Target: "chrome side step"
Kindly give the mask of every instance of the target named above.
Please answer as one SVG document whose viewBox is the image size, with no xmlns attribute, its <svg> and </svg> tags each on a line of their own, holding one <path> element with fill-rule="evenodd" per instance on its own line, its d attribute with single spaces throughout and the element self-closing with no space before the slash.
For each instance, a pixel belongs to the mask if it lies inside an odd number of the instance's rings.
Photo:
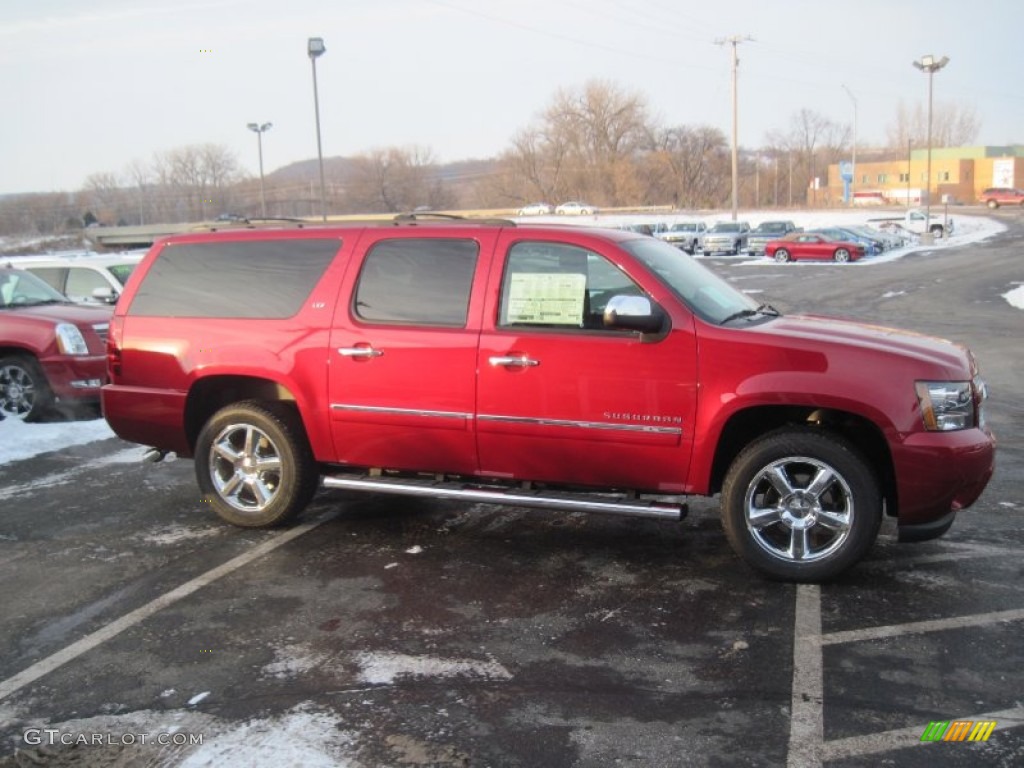
<svg viewBox="0 0 1024 768">
<path fill-rule="evenodd" d="M 399 478 L 364 475 L 327 475 L 322 478 L 323 487 L 353 490 L 520 506 L 567 511 L 583 511 L 680 521 L 686 516 L 686 504 L 675 504 L 652 500 L 628 498 L 611 494 L 578 494 L 513 487 L 493 486 L 448 480 Z"/>
</svg>

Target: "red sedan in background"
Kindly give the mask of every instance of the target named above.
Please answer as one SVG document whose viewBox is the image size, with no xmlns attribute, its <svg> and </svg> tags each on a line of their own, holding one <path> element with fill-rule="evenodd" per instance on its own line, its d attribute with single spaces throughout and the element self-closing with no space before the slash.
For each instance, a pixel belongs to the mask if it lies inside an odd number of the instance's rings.
<svg viewBox="0 0 1024 768">
<path fill-rule="evenodd" d="M 855 261 L 864 256 L 864 248 L 858 243 L 833 240 L 818 234 L 798 232 L 790 234 L 783 238 L 767 242 L 765 249 L 765 255 L 779 262 L 797 261 L 801 259 L 830 260 L 840 263 Z"/>
</svg>

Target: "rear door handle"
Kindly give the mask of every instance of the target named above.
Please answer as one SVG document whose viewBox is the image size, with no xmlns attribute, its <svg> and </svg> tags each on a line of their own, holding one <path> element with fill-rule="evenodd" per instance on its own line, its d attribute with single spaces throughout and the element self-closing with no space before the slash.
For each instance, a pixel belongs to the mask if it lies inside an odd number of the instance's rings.
<svg viewBox="0 0 1024 768">
<path fill-rule="evenodd" d="M 507 356 L 494 356 L 489 358 L 489 362 L 492 366 L 517 367 L 535 367 L 539 365 L 540 361 L 529 358 L 524 355 L 509 355 Z"/>
<path fill-rule="evenodd" d="M 338 353 L 344 357 L 355 358 L 368 358 L 379 357 L 383 355 L 382 351 L 373 348 L 367 345 L 367 346 L 346 347 L 338 348 Z"/>
</svg>

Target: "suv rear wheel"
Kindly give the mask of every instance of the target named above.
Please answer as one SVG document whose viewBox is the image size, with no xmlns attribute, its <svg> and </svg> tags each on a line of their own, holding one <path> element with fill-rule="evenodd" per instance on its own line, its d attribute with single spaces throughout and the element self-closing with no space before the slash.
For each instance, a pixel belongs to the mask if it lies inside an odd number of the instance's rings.
<svg viewBox="0 0 1024 768">
<path fill-rule="evenodd" d="M 25 421 L 36 421 L 53 405 L 53 395 L 46 377 L 37 361 L 32 357 L 25 355 L 11 355 L 0 359 L 0 412 L 3 416 Z"/>
<path fill-rule="evenodd" d="M 882 501 L 878 483 L 868 464 L 850 443 L 838 436 L 809 428 L 787 428 L 765 435 L 744 449 L 729 468 L 721 493 L 723 527 L 732 546 L 749 565 L 772 578 L 801 582 L 831 579 L 859 560 L 874 542 L 881 520 Z"/>
<path fill-rule="evenodd" d="M 284 404 L 243 401 L 222 408 L 209 419 L 200 432 L 195 449 L 195 470 L 200 489 L 222 519 L 237 526 L 255 528 L 279 525 L 293 520 L 310 501 L 318 486 L 319 472 L 297 413 L 292 407 Z"/>
</svg>

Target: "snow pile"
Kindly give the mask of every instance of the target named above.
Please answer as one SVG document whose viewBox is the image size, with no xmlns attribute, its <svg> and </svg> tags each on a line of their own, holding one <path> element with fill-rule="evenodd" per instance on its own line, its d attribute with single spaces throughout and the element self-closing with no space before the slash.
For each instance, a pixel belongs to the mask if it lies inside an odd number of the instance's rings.
<svg viewBox="0 0 1024 768">
<path fill-rule="evenodd" d="M 48 451 L 52 451 L 114 437 L 112 430 L 104 419 L 96 419 L 88 421 L 41 423 L 28 424 L 8 417 L 0 422 L 0 465 L 6 463 L 31 457 Z"/>
</svg>

